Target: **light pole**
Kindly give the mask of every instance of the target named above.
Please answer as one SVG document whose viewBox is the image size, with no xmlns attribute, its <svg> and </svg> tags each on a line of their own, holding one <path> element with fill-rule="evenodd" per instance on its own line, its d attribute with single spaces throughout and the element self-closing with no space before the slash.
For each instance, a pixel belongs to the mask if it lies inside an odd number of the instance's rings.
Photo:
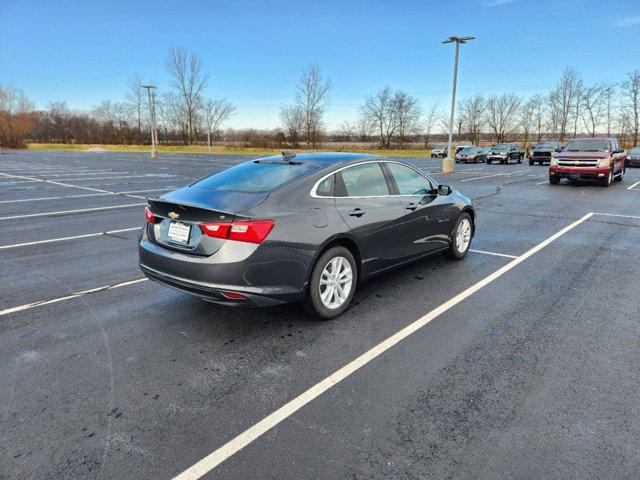
<svg viewBox="0 0 640 480">
<path fill-rule="evenodd" d="M 148 95 L 150 118 L 151 140 L 152 149 L 151 150 L 151 158 L 157 158 L 156 137 L 155 114 L 155 91 L 152 93 L 157 87 L 152 85 L 141 85 L 141 87 L 147 89 Z"/>
<path fill-rule="evenodd" d="M 456 43 L 455 54 L 454 73 L 453 82 L 453 86 L 450 121 L 449 128 L 448 145 L 447 156 L 443 161 L 443 167 L 442 171 L 445 173 L 450 173 L 454 172 L 454 168 L 455 162 L 452 156 L 452 151 L 453 147 L 452 142 L 453 137 L 454 119 L 455 106 L 457 83 L 458 62 L 459 56 L 459 50 L 460 44 L 463 44 L 470 40 L 476 39 L 475 37 L 469 36 L 462 37 L 452 36 L 442 42 L 443 44 L 452 43 Z"/>
</svg>

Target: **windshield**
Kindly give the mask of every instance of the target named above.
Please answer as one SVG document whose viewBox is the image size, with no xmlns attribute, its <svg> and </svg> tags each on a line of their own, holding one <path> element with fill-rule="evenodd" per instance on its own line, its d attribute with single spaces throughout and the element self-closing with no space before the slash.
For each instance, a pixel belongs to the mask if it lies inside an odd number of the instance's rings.
<svg viewBox="0 0 640 480">
<path fill-rule="evenodd" d="M 559 142 L 551 141 L 542 141 L 544 142 L 540 142 L 535 148 L 555 148 L 560 147 L 560 146 Z"/>
<path fill-rule="evenodd" d="M 565 151 L 596 152 L 604 152 L 609 151 L 609 141 L 605 140 L 575 140 L 570 142 L 565 149 Z"/>
<path fill-rule="evenodd" d="M 640 153 L 640 147 L 633 147 L 630 152 L 633 153 Z"/>
<path fill-rule="evenodd" d="M 460 152 L 461 155 L 474 154 L 478 153 L 480 150 L 480 148 L 474 147 L 464 147 Z"/>
<path fill-rule="evenodd" d="M 510 144 L 502 143 L 504 144 L 498 144 L 493 147 L 494 150 L 506 150 L 511 148 L 513 146 Z"/>
<path fill-rule="evenodd" d="M 257 163 L 250 161 L 232 167 L 205 178 L 194 184 L 195 187 L 225 191 L 235 191 L 251 193 L 262 193 L 272 191 L 287 183 L 304 176 L 318 169 L 318 166 L 307 163 L 298 164 L 278 163 Z"/>
</svg>

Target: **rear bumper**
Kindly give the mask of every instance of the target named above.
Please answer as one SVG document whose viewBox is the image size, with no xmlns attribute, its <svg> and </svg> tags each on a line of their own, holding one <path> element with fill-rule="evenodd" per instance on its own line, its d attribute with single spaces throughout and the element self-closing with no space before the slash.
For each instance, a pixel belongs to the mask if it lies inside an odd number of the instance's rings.
<svg viewBox="0 0 640 480">
<path fill-rule="evenodd" d="M 560 178 L 579 179 L 600 179 L 605 178 L 609 175 L 610 167 L 589 168 L 565 167 L 550 166 L 549 175 Z"/>
<path fill-rule="evenodd" d="M 313 262 L 315 252 L 283 246 L 264 244 L 259 245 L 240 242 L 228 241 L 215 253 L 207 257 L 179 252 L 165 248 L 150 241 L 143 232 L 139 244 L 139 266 L 143 273 L 150 279 L 178 290 L 212 302 L 233 306 L 266 306 L 298 301 L 304 298 L 311 266 Z M 244 299 L 233 299 L 225 296 L 224 292 L 244 295 Z"/>
</svg>

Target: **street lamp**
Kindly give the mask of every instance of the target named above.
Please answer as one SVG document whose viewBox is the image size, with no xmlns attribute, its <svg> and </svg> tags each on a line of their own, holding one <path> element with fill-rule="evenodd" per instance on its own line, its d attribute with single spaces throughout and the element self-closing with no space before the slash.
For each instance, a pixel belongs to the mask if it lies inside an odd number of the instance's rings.
<svg viewBox="0 0 640 480">
<path fill-rule="evenodd" d="M 456 97 L 457 79 L 459 52 L 460 44 L 468 43 L 466 42 L 476 38 L 472 36 L 468 36 L 462 37 L 452 36 L 442 42 L 443 44 L 454 43 L 454 41 L 456 45 L 453 84 L 453 88 L 449 129 L 447 157 L 443 161 L 443 167 L 442 171 L 445 173 L 453 173 L 455 162 L 452 156 L 452 145 L 454 122 L 455 101 Z"/>
<path fill-rule="evenodd" d="M 157 158 L 157 150 L 156 146 L 157 140 L 157 132 L 155 124 L 155 90 L 157 87 L 153 85 L 141 85 L 142 88 L 146 89 L 148 93 L 149 107 L 150 117 L 151 139 L 152 148 L 151 151 L 151 158 Z"/>
</svg>

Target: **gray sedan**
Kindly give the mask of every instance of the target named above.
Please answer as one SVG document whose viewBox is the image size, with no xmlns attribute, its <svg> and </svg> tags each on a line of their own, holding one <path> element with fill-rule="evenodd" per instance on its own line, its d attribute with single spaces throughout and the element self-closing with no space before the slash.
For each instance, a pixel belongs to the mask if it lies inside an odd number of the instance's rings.
<svg viewBox="0 0 640 480">
<path fill-rule="evenodd" d="M 139 240 L 139 261 L 141 270 L 151 279 L 208 301 L 231 306 L 266 306 L 289 302 L 301 302 L 307 311 L 316 317 L 333 318 L 348 308 L 358 283 L 396 267 L 438 252 L 458 260 L 467 254 L 475 229 L 475 213 L 469 199 L 432 179 L 410 164 L 372 155 L 332 153 L 294 155 L 284 152 L 282 156 L 267 157 L 242 163 L 177 190 L 149 200 L 145 213 L 147 221 Z"/>
</svg>

